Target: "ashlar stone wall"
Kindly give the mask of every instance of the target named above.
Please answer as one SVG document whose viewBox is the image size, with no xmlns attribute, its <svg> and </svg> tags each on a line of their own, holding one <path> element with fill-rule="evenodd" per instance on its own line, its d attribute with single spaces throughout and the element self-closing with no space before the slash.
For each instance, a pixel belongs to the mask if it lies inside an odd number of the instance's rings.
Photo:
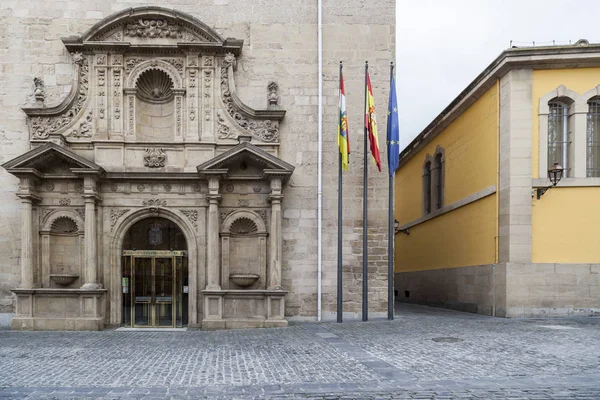
<svg viewBox="0 0 600 400">
<path fill-rule="evenodd" d="M 317 14 L 316 2 L 296 1 L 259 0 L 99 1 L 2 0 L 0 6 L 0 164 L 30 150 L 28 130 L 22 107 L 33 105 L 34 76 L 42 77 L 46 88 L 46 105 L 51 106 L 61 101 L 70 89 L 74 68 L 60 37 L 79 35 L 101 19 L 124 8 L 157 5 L 186 12 L 206 23 L 224 37 L 233 37 L 245 40 L 236 75 L 236 86 L 242 101 L 254 108 L 267 108 L 267 83 L 271 80 L 278 82 L 281 107 L 288 111 L 281 127 L 281 144 L 279 157 L 295 166 L 295 172 L 284 192 L 283 250 L 283 285 L 288 291 L 285 315 L 313 318 L 317 315 L 317 124 L 318 117 Z M 337 150 L 336 146 L 339 60 L 344 61 L 351 145 L 350 172 L 344 175 L 344 312 L 360 314 L 362 275 L 362 226 L 364 61 L 369 60 L 380 131 L 380 146 L 385 164 L 385 132 L 389 79 L 389 62 L 394 59 L 395 0 L 345 1 L 324 0 L 323 13 L 324 88 L 323 163 L 323 311 L 326 318 L 336 312 L 337 190 Z M 369 164 L 369 313 L 385 312 L 387 297 L 387 175 Z M 0 169 L 0 313 L 13 313 L 14 299 L 10 289 L 19 286 L 20 227 L 21 205 L 15 194 L 19 180 Z"/>
</svg>

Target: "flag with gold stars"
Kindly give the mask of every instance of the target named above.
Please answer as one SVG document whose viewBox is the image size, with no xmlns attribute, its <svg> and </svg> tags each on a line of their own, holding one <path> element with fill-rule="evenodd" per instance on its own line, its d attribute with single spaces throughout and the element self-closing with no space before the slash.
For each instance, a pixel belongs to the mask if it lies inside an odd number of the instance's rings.
<svg viewBox="0 0 600 400">
<path fill-rule="evenodd" d="M 388 159 L 389 175 L 393 176 L 395 171 L 398 167 L 399 163 L 399 154 L 400 150 L 399 143 L 399 131 L 398 110 L 394 77 L 392 74 L 390 85 L 390 91 L 388 107 L 387 132 L 387 147 Z"/>
</svg>

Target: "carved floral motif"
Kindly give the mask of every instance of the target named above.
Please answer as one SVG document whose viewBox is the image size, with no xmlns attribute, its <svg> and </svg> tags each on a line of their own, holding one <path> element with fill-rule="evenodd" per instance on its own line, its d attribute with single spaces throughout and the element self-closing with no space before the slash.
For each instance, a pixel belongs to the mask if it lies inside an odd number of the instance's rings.
<svg viewBox="0 0 600 400">
<path fill-rule="evenodd" d="M 187 209 L 185 210 L 181 210 L 182 214 L 183 214 L 190 220 L 193 225 L 193 226 L 197 228 L 198 224 L 197 222 L 198 218 L 198 211 L 196 210 L 191 210 Z"/>
<path fill-rule="evenodd" d="M 71 200 L 68 198 L 61 198 L 63 199 L 59 199 L 59 205 L 64 206 L 69 206 L 71 204 Z"/>
<path fill-rule="evenodd" d="M 73 53 L 73 59 L 79 66 L 78 91 L 74 102 L 71 108 L 67 111 L 59 115 L 48 117 L 32 117 L 30 124 L 33 139 L 44 139 L 48 138 L 50 134 L 56 133 L 73 122 L 74 118 L 79 114 L 85 103 L 88 95 L 89 85 L 88 81 L 89 77 L 89 67 L 87 59 L 79 53 Z"/>
<path fill-rule="evenodd" d="M 163 199 L 159 199 L 158 198 L 154 199 L 149 199 L 143 200 L 143 206 L 148 207 L 166 206 L 167 205 L 167 201 Z"/>
<path fill-rule="evenodd" d="M 126 213 L 131 209 L 111 209 L 110 214 L 111 230 L 113 229 L 120 217 Z"/>
<path fill-rule="evenodd" d="M 184 36 L 180 26 L 173 24 L 169 24 L 168 20 L 152 19 L 140 19 L 125 26 L 124 33 L 125 36 L 136 37 L 161 38 L 181 38 Z"/>
<path fill-rule="evenodd" d="M 92 137 L 92 115 L 94 111 L 90 110 L 87 115 L 85 119 L 79 125 L 79 129 L 73 129 L 69 134 L 65 135 L 77 138 L 86 137 Z"/>
<path fill-rule="evenodd" d="M 79 216 L 83 219 L 85 219 L 85 209 L 83 208 L 79 208 L 75 209 L 75 210 Z"/>
<path fill-rule="evenodd" d="M 150 168 L 157 168 L 165 166 L 166 158 L 166 154 L 162 148 L 146 148 L 145 151 L 144 161 L 144 165 Z"/>
<path fill-rule="evenodd" d="M 268 120 L 249 120 L 244 114 L 240 112 L 234 104 L 229 88 L 229 66 L 235 67 L 236 61 L 235 56 L 231 53 L 227 53 L 223 60 L 221 68 L 221 92 L 222 100 L 227 111 L 236 123 L 238 125 L 260 139 L 265 142 L 276 142 L 279 138 L 279 122 Z"/>
<path fill-rule="evenodd" d="M 184 60 L 177 58 L 171 58 L 169 59 L 165 59 L 163 60 L 174 66 L 181 76 L 183 77 Z"/>
</svg>

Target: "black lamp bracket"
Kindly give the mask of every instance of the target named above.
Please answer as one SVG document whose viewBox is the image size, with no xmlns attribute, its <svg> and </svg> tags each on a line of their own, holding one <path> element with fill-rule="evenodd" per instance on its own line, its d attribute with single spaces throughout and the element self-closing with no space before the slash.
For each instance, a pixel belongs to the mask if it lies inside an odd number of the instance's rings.
<svg viewBox="0 0 600 400">
<path fill-rule="evenodd" d="M 552 185 L 545 187 L 541 188 L 537 188 L 536 193 L 537 191 L 537 198 L 538 200 L 545 194 L 547 190 L 555 186 L 553 185 Z"/>
</svg>

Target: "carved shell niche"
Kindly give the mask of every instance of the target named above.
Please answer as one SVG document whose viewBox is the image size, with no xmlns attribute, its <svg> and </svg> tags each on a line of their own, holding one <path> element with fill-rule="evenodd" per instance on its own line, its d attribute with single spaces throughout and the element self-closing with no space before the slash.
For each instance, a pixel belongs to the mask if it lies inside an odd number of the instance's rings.
<svg viewBox="0 0 600 400">
<path fill-rule="evenodd" d="M 151 69 L 142 73 L 138 78 L 136 85 L 138 90 L 137 95 L 144 100 L 152 102 L 165 102 L 170 100 L 173 96 L 173 83 L 168 74 L 161 70 L 155 69 Z"/>
<path fill-rule="evenodd" d="M 52 223 L 51 228 L 51 232 L 56 233 L 62 234 L 73 233 L 77 233 L 78 229 L 77 224 L 71 219 L 67 217 L 59 217 Z"/>
<path fill-rule="evenodd" d="M 231 234 L 252 234 L 257 232 L 258 228 L 254 222 L 250 219 L 245 217 L 241 217 L 236 220 L 231 224 L 230 229 Z"/>
</svg>

